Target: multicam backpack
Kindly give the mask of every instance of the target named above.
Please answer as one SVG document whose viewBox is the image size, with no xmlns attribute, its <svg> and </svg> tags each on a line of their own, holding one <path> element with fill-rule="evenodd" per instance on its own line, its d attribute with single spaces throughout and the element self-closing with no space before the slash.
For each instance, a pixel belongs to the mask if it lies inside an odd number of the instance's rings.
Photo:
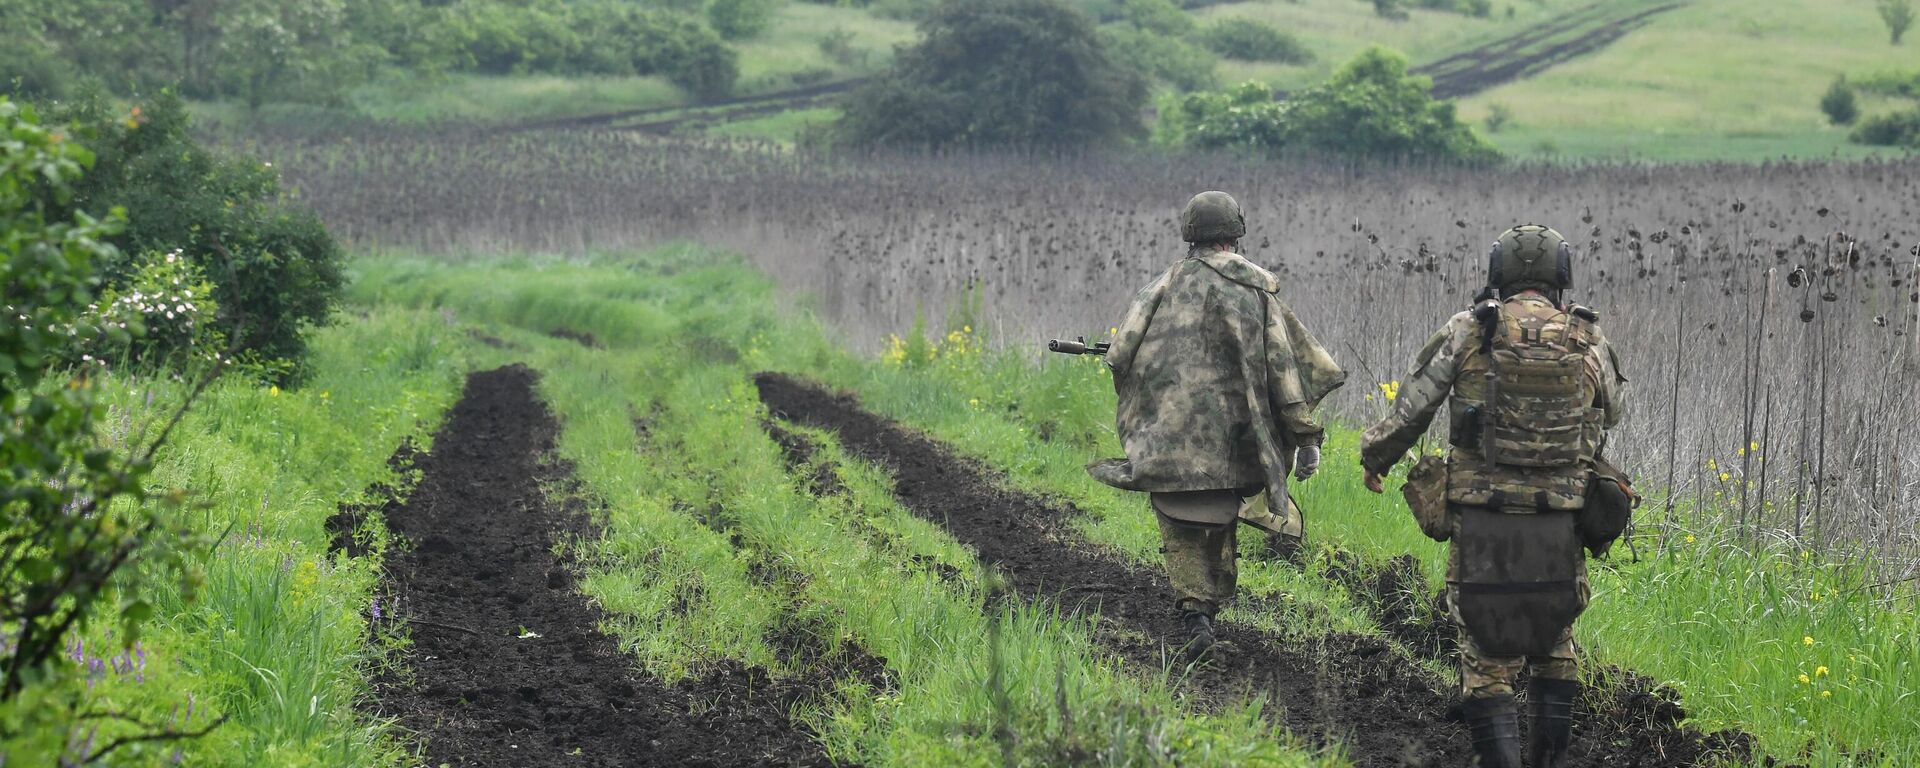
<svg viewBox="0 0 1920 768">
<path fill-rule="evenodd" d="M 1540 511 L 1580 509 L 1584 502 L 1589 467 L 1599 451 L 1604 432 L 1604 412 L 1594 406 L 1599 365 L 1593 354 L 1595 315 L 1579 307 L 1565 311 L 1544 300 L 1524 297 L 1483 306 L 1488 339 L 1465 358 L 1450 402 L 1454 456 L 1450 468 L 1448 501 L 1475 506 L 1529 508 Z"/>
</svg>

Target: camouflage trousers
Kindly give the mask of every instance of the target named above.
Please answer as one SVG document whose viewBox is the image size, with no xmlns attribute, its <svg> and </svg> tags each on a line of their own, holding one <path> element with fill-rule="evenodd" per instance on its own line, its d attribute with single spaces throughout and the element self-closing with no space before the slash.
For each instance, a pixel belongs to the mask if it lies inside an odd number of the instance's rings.
<svg viewBox="0 0 1920 768">
<path fill-rule="evenodd" d="M 1241 503 L 1240 495 L 1231 490 L 1150 494 L 1162 536 L 1162 548 L 1170 581 L 1178 596 L 1177 608 L 1213 615 L 1235 595 L 1237 583 L 1237 512 Z"/>
<path fill-rule="evenodd" d="M 1457 609 L 1454 588 L 1448 587 L 1447 601 L 1455 626 L 1460 627 L 1458 661 L 1462 699 L 1478 699 L 1514 694 L 1514 682 L 1522 668 L 1528 668 L 1535 678 L 1559 680 L 1578 680 L 1577 648 L 1570 625 L 1564 630 L 1551 650 L 1544 656 L 1498 656 L 1483 652 L 1464 628 L 1464 623 Z M 1590 598 L 1590 584 L 1583 566 L 1576 582 L 1580 603 L 1584 607 Z"/>
</svg>

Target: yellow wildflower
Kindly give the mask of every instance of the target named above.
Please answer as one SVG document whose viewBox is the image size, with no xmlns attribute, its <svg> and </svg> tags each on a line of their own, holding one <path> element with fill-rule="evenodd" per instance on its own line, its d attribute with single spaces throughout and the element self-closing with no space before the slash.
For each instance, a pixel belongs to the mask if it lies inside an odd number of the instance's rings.
<svg viewBox="0 0 1920 768">
<path fill-rule="evenodd" d="M 1817 667 L 1814 673 L 1814 677 L 1821 677 L 1829 674 L 1829 667 L 1822 665 Z"/>
<path fill-rule="evenodd" d="M 1803 684 L 1811 684 L 1811 679 L 1807 674 L 1802 673 L 1798 677 L 1799 682 Z"/>
<path fill-rule="evenodd" d="M 1713 458 L 1709 458 L 1706 463 L 1706 468 L 1710 471 L 1716 471 L 1719 469 L 1717 463 Z"/>
<path fill-rule="evenodd" d="M 270 396 L 278 396 L 280 393 L 280 388 L 276 385 L 270 387 L 268 392 Z"/>
<path fill-rule="evenodd" d="M 1803 646 L 1812 646 L 1815 642 L 1814 638 L 1810 636 L 1803 636 Z"/>
<path fill-rule="evenodd" d="M 1696 538 L 1693 534 L 1688 534 L 1685 538 L 1686 543 L 1691 544 L 1696 543 Z"/>
<path fill-rule="evenodd" d="M 1832 698 L 1832 690 L 1824 690 L 1820 694 L 1821 698 Z"/>
<path fill-rule="evenodd" d="M 1730 473 L 1724 472 L 1719 474 L 1719 480 L 1723 483 L 1728 482 L 1731 477 Z"/>
</svg>

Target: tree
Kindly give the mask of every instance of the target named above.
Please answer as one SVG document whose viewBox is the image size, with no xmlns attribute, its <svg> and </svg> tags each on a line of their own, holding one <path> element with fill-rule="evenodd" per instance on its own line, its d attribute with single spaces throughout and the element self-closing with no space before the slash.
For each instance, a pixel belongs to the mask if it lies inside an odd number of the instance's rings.
<svg viewBox="0 0 1920 768">
<path fill-rule="evenodd" d="M 920 25 L 921 41 L 898 51 L 890 69 L 851 96 L 837 129 L 844 141 L 858 145 L 897 145 L 927 147 L 1032 146 L 1082 146 L 1116 141 L 1141 134 L 1140 112 L 1147 96 L 1144 79 L 1111 59 L 1090 19 L 1055 0 L 946 0 Z"/>
<path fill-rule="evenodd" d="M 1878 7 L 1879 13 L 1890 33 L 1892 45 L 1899 46 L 1904 34 L 1911 26 L 1916 15 L 1912 0 L 1880 0 Z"/>
<path fill-rule="evenodd" d="M 1859 110 L 1856 92 L 1843 74 L 1836 78 L 1821 99 L 1820 106 L 1833 125 L 1852 125 L 1859 117 Z"/>
<path fill-rule="evenodd" d="M 1306 64 L 1315 57 L 1309 48 L 1295 37 L 1270 25 L 1252 19 L 1236 18 L 1222 18 L 1202 30 L 1200 38 L 1203 45 L 1231 59 L 1289 64 Z"/>
<path fill-rule="evenodd" d="M 779 8 L 781 0 L 712 0 L 707 9 L 710 27 L 722 37 L 729 40 L 741 40 L 755 37 L 767 30 L 772 22 L 774 14 Z"/>
</svg>

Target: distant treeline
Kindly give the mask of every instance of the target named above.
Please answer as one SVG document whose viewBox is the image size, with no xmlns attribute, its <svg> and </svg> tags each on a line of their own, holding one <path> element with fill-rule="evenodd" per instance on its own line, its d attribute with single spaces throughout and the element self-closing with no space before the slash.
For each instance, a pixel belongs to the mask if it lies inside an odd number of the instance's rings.
<svg viewBox="0 0 1920 768">
<path fill-rule="evenodd" d="M 64 97 L 89 80 L 121 94 L 173 86 L 193 98 L 242 98 L 255 105 L 266 101 L 339 102 L 345 90 L 389 67 L 426 73 L 448 72 L 660 75 L 698 96 L 722 95 L 731 89 L 738 75 L 736 55 L 724 40 L 751 36 L 765 29 L 779 0 L 241 0 L 0 0 L 0 89 L 32 97 Z"/>
</svg>

